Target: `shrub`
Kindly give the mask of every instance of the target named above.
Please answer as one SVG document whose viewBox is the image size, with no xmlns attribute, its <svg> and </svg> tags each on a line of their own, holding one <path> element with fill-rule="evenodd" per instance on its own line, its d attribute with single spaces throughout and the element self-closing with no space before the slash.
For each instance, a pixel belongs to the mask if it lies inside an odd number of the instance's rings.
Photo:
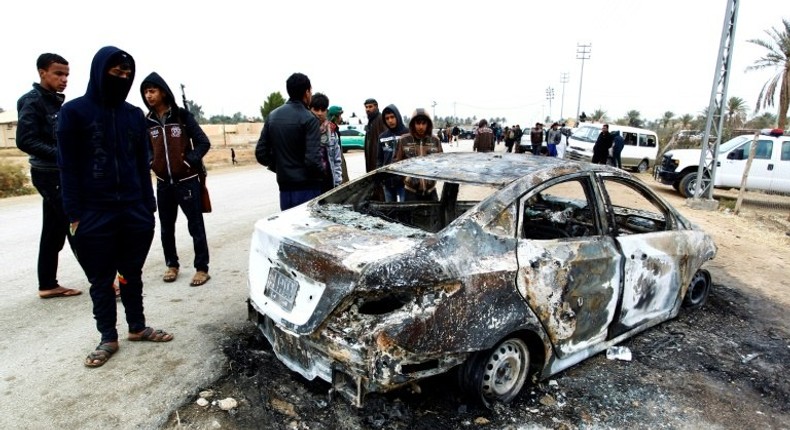
<svg viewBox="0 0 790 430">
<path fill-rule="evenodd" d="M 6 161 L 0 161 L 0 198 L 23 195 L 32 194 L 36 192 L 34 188 L 28 184 L 29 180 L 26 171 L 25 167 L 18 164 L 10 163 Z"/>
</svg>

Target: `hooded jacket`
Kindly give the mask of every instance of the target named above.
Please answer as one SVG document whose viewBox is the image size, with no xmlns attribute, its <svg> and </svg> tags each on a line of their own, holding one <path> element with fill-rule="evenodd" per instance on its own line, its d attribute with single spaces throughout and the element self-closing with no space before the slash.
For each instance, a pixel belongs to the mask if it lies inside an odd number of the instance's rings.
<svg viewBox="0 0 790 430">
<path fill-rule="evenodd" d="M 16 143 L 18 148 L 29 155 L 29 161 L 32 168 L 57 171 L 57 146 L 56 129 L 58 113 L 64 101 L 64 95 L 46 89 L 38 83 L 33 83 L 33 89 L 21 97 L 17 102 L 18 120 L 16 135 Z"/>
<path fill-rule="evenodd" d="M 154 111 L 150 111 L 146 116 L 153 158 L 151 164 L 152 169 L 159 180 L 172 183 L 194 178 L 203 170 L 202 159 L 210 149 L 210 141 L 196 121 L 192 113 L 178 106 L 174 95 L 167 83 L 156 72 L 152 72 L 141 83 L 140 90 L 143 101 L 147 106 L 144 89 L 149 83 L 161 89 L 166 94 L 166 102 L 170 108 L 161 120 Z"/>
<path fill-rule="evenodd" d="M 156 208 L 149 166 L 149 147 L 144 115 L 142 110 L 124 101 L 133 83 L 135 68 L 133 58 L 127 53 L 113 46 L 105 46 L 98 51 L 92 61 L 88 86 L 85 95 L 63 105 L 60 111 L 57 129 L 58 147 L 58 164 L 61 170 L 61 179 L 64 209 L 70 222 L 79 221 L 85 210 L 123 209 L 142 202 L 153 213 Z M 107 71 L 113 57 L 124 56 L 131 66 L 131 75 L 126 79 L 108 79 Z"/>
<path fill-rule="evenodd" d="M 398 138 L 410 132 L 404 123 L 398 109 L 394 104 L 389 104 L 382 112 L 382 117 L 389 113 L 393 113 L 397 121 L 396 126 L 392 128 L 387 127 L 387 129 L 379 135 L 378 142 L 378 159 L 377 168 L 392 163 L 393 159 L 393 155 L 396 149 Z"/>
<path fill-rule="evenodd" d="M 440 140 L 431 133 L 433 126 L 432 120 L 429 114 L 423 109 L 416 109 L 412 116 L 409 125 L 409 134 L 400 137 L 396 149 L 393 160 L 395 162 L 414 157 L 443 152 Z M 411 192 L 422 195 L 427 195 L 436 189 L 436 181 L 412 177 L 404 177 L 404 188 Z M 415 120 L 419 118 L 425 118 L 428 122 L 425 135 L 420 137 L 416 137 L 416 131 Z"/>
</svg>

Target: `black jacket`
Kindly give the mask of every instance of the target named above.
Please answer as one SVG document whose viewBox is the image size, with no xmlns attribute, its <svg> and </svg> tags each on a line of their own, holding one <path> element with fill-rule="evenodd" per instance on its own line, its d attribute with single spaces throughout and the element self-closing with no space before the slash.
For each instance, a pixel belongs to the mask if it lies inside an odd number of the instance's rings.
<svg viewBox="0 0 790 430">
<path fill-rule="evenodd" d="M 18 120 L 16 135 L 16 143 L 18 148 L 29 155 L 29 161 L 32 168 L 57 171 L 57 145 L 56 128 L 58 113 L 64 101 L 64 95 L 47 90 L 37 83 L 33 83 L 33 89 L 21 97 L 17 102 Z"/>
<path fill-rule="evenodd" d="M 404 123 L 398 109 L 394 104 L 389 104 L 382 112 L 382 117 L 391 112 L 395 115 L 397 122 L 394 128 L 388 128 L 379 135 L 377 157 L 378 158 L 377 167 L 381 167 L 392 163 L 393 155 L 396 149 L 397 140 L 401 136 L 409 133 L 409 129 Z"/>
<path fill-rule="evenodd" d="M 319 122 L 315 115 L 299 100 L 290 99 L 287 103 L 271 112 L 268 119 L 265 123 L 255 150 L 256 159 L 261 164 L 276 173 L 280 191 L 295 191 L 320 188 L 324 177 L 320 155 L 320 143 Z"/>
</svg>

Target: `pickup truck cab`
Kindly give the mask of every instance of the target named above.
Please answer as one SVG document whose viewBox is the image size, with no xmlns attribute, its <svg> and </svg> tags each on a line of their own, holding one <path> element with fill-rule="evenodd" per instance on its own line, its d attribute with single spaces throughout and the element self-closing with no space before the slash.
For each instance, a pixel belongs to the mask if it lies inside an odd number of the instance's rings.
<svg viewBox="0 0 790 430">
<path fill-rule="evenodd" d="M 755 154 L 749 173 L 746 185 L 746 189 L 782 193 L 790 193 L 790 136 L 783 135 L 782 130 L 764 130 L 758 138 Z M 678 149 L 668 151 L 664 154 L 660 164 L 655 168 L 654 179 L 664 184 L 671 185 L 684 197 L 693 197 L 696 184 L 701 149 Z M 753 135 L 743 135 L 735 137 L 720 145 L 714 187 L 725 188 L 736 188 L 740 187 L 744 170 L 750 153 Z"/>
</svg>

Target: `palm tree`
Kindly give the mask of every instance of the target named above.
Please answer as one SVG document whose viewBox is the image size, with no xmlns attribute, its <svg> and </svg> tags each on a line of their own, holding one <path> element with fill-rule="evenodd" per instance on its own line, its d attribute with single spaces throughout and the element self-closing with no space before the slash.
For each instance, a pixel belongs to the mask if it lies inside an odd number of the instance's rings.
<svg viewBox="0 0 790 430">
<path fill-rule="evenodd" d="M 747 113 L 747 106 L 745 100 L 739 97 L 732 97 L 728 99 L 725 116 L 728 126 L 730 130 L 741 127 L 745 121 Z"/>
<path fill-rule="evenodd" d="M 596 109 L 591 116 L 591 120 L 594 122 L 602 122 L 606 120 L 606 112 L 600 109 Z"/>
<path fill-rule="evenodd" d="M 666 111 L 663 115 L 664 116 L 660 119 L 663 128 L 667 128 L 667 126 L 671 124 L 674 118 L 674 113 L 670 111 Z"/>
<path fill-rule="evenodd" d="M 679 120 L 681 124 L 681 128 L 684 129 L 688 129 L 689 126 L 693 120 L 693 116 L 690 114 L 685 114 L 679 118 Z"/>
<path fill-rule="evenodd" d="M 626 116 L 628 123 L 626 124 L 632 127 L 641 127 L 642 125 L 641 113 L 639 111 L 635 110 L 631 110 L 626 113 Z"/>
<path fill-rule="evenodd" d="M 777 123 L 777 115 L 767 112 L 765 112 L 760 115 L 754 117 L 743 125 L 748 128 L 758 129 L 769 128 Z"/>
<path fill-rule="evenodd" d="M 747 67 L 746 71 L 753 70 L 758 70 L 769 67 L 778 69 L 778 73 L 764 84 L 757 99 L 756 112 L 763 108 L 773 106 L 775 93 L 778 85 L 780 84 L 778 114 L 778 126 L 781 130 L 786 128 L 788 107 L 790 103 L 790 20 L 782 19 L 784 27 L 783 32 L 773 27 L 765 32 L 773 40 L 769 41 L 757 39 L 752 39 L 747 41 L 764 48 L 768 51 L 766 55 L 760 58 L 751 66 Z"/>
</svg>

